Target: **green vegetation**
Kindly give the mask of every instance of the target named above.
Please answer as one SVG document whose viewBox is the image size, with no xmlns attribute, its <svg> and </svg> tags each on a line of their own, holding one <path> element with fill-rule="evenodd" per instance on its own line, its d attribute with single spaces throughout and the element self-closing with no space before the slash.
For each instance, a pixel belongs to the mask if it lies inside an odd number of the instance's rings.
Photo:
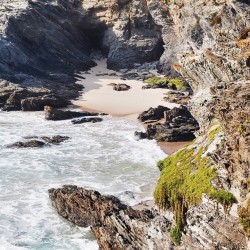
<svg viewBox="0 0 250 250">
<path fill-rule="evenodd" d="M 176 226 L 170 230 L 170 237 L 174 243 L 176 245 L 180 245 L 181 241 L 182 233 L 183 230 L 181 226 L 179 225 Z"/>
<path fill-rule="evenodd" d="M 146 81 L 146 83 L 150 84 L 165 83 L 165 84 L 167 83 L 169 88 L 172 89 L 178 89 L 176 90 L 186 89 L 187 87 L 185 83 L 180 79 L 176 78 L 168 79 L 170 78 L 164 78 L 166 77 L 162 78 L 157 77 L 153 78 L 148 78 Z"/>
<path fill-rule="evenodd" d="M 221 203 L 224 207 L 226 209 L 236 201 L 235 197 L 230 193 L 223 190 L 216 190 L 211 184 L 211 180 L 216 176 L 216 166 L 206 157 L 203 154 L 206 150 L 209 144 L 213 142 L 215 135 L 221 131 L 221 127 L 218 126 L 209 132 L 206 138 L 208 142 L 205 147 L 201 146 L 197 149 L 194 147 L 188 146 L 165 159 L 158 162 L 158 167 L 161 172 L 161 174 L 154 192 L 154 198 L 156 203 L 162 210 L 170 207 L 173 209 L 176 226 L 170 230 L 170 236 L 175 244 L 180 244 L 181 236 L 185 223 L 186 225 L 185 213 L 190 205 L 197 205 L 202 198 L 202 194 L 206 194 L 211 198 L 216 200 Z"/>
<path fill-rule="evenodd" d="M 242 224 L 243 229 L 247 236 L 250 236 L 250 199 L 248 199 L 247 204 L 247 206 L 245 207 L 240 207 L 238 210 L 238 214 L 240 219 L 239 219 L 241 226 Z"/>
<path fill-rule="evenodd" d="M 218 127 L 210 131 L 207 136 L 211 141 L 213 141 L 215 137 L 215 135 L 219 133 L 222 129 L 222 128 L 223 127 L 219 126 Z"/>
</svg>

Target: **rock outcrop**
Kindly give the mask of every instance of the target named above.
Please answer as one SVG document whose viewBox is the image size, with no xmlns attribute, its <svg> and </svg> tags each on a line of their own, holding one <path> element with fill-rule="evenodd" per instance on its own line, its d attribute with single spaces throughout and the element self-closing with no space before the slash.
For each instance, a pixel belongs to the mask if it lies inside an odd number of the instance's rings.
<svg viewBox="0 0 250 250">
<path fill-rule="evenodd" d="M 101 122 L 103 119 L 99 117 L 91 117 L 89 118 L 85 118 L 74 120 L 72 120 L 73 125 L 74 124 L 78 124 L 87 123 L 89 122 L 94 123 Z"/>
<path fill-rule="evenodd" d="M 76 186 L 64 186 L 63 188 L 57 189 L 50 189 L 49 194 L 52 204 L 60 215 L 75 224 L 82 227 L 91 227 L 91 230 L 97 239 L 100 249 L 106 250 L 113 249 L 121 250 L 128 249 L 139 249 L 143 250 L 150 249 L 171 249 L 172 243 L 168 238 L 166 229 L 170 226 L 169 222 L 165 217 L 161 216 L 155 211 L 143 210 L 142 211 L 131 209 L 133 208 L 121 203 L 115 196 L 104 196 L 96 191 L 83 189 Z"/>
<path fill-rule="evenodd" d="M 66 110 L 66 111 L 53 108 L 49 106 L 45 106 L 44 109 L 45 115 L 45 119 L 48 120 L 55 120 L 53 121 L 59 120 L 63 120 L 75 118 L 79 117 L 90 116 L 96 116 L 99 114 L 94 112 L 89 112 L 85 111 L 81 112 Z"/>
<path fill-rule="evenodd" d="M 135 134 L 139 139 L 144 139 L 146 138 L 151 139 L 155 139 L 160 142 L 164 141 L 169 142 L 188 141 L 192 141 L 195 137 L 194 133 L 199 130 L 199 125 L 197 122 L 185 106 L 176 107 L 172 109 L 166 108 L 168 107 L 159 106 L 155 109 L 151 108 L 147 111 L 143 112 L 138 118 L 139 120 L 144 121 L 150 121 L 151 123 L 147 125 L 146 131 L 145 133 L 136 131 Z M 159 120 L 164 117 L 164 119 L 162 122 L 152 123 L 152 120 Z"/>
</svg>

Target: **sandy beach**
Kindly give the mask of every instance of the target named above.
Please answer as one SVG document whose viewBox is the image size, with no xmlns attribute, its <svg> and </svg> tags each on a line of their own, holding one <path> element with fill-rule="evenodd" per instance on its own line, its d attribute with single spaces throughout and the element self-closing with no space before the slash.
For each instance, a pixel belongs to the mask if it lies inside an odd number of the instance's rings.
<svg viewBox="0 0 250 250">
<path fill-rule="evenodd" d="M 98 61 L 98 65 L 89 71 L 90 74 L 84 74 L 80 75 L 87 79 L 79 79 L 77 83 L 82 84 L 85 88 L 81 97 L 73 103 L 75 105 L 84 109 L 101 112 L 107 113 L 113 116 L 118 116 L 134 118 L 135 116 L 151 107 L 155 107 L 159 105 L 167 106 L 171 108 L 179 105 L 163 101 L 164 93 L 169 90 L 163 89 L 142 89 L 143 83 L 142 81 L 134 80 L 123 80 L 118 76 L 111 76 L 109 75 L 116 72 L 106 68 L 106 60 L 101 60 L 103 61 Z M 132 87 L 127 91 L 114 91 L 112 86 L 109 85 L 112 83 L 118 84 L 120 83 L 124 83 Z M 105 74 L 103 76 L 98 74 Z"/>
<path fill-rule="evenodd" d="M 122 80 L 119 74 L 112 76 L 116 71 L 106 69 L 106 60 L 102 60 L 97 62 L 97 66 L 93 68 L 87 73 L 82 73 L 78 79 L 77 83 L 83 85 L 84 89 L 82 95 L 72 104 L 84 110 L 100 112 L 109 114 L 115 117 L 125 117 L 138 123 L 137 117 L 141 113 L 151 107 L 156 107 L 160 105 L 172 108 L 180 105 L 169 102 L 163 101 L 164 94 L 169 90 L 165 89 L 142 89 L 144 82 L 137 80 Z M 167 155 L 171 154 L 188 143 L 185 142 L 169 143 L 170 142 L 162 142 L 158 144 Z M 114 91 L 111 83 L 119 84 L 120 83 L 124 83 L 132 87 L 127 91 Z M 141 125 L 145 127 L 145 123 Z M 82 79 L 83 76 L 86 79 Z"/>
</svg>

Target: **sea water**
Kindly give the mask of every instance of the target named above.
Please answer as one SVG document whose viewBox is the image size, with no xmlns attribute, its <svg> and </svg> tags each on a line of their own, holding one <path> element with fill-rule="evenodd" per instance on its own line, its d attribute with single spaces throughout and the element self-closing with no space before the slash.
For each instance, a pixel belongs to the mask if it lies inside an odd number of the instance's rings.
<svg viewBox="0 0 250 250">
<path fill-rule="evenodd" d="M 159 175 L 156 162 L 166 156 L 154 141 L 144 140 L 135 140 L 134 131 L 143 130 L 141 126 L 132 121 L 122 118 L 105 117 L 103 122 L 73 125 L 70 120 L 62 121 L 45 121 L 43 112 L 0 112 L 0 249 L 7 250 L 17 249 L 56 250 L 96 250 L 98 246 L 89 228 L 80 228 L 65 220 L 58 215 L 51 205 L 48 194 L 48 188 L 58 188 L 65 184 L 71 184 L 86 188 L 97 190 L 103 194 L 113 194 L 127 204 L 132 205 L 144 200 L 152 199 L 152 192 Z M 57 145 L 40 148 L 29 148 L 19 149 L 6 147 L 10 144 L 31 136 L 53 136 L 55 135 L 70 136 L 69 140 Z"/>
</svg>

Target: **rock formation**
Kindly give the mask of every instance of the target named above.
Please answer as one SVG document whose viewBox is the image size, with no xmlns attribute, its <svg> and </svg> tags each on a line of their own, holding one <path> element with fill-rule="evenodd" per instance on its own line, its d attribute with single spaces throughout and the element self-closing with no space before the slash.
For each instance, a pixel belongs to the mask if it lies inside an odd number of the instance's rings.
<svg viewBox="0 0 250 250">
<path fill-rule="evenodd" d="M 161 171 L 160 178 L 155 191 L 155 199 L 158 206 L 172 214 L 168 220 L 162 216 L 158 222 L 151 212 L 139 212 L 123 205 L 114 198 L 104 197 L 94 192 L 72 187 L 50 191 L 51 200 L 61 215 L 80 225 L 92 227 L 102 249 L 149 249 L 155 245 L 157 249 L 246 249 L 249 244 L 250 226 L 249 174 L 250 162 L 249 124 L 250 68 L 250 34 L 249 1 L 245 0 L 111 0 L 47 0 L 43 1 L 23 0 L 2 0 L 0 11 L 0 107 L 7 111 L 16 110 L 41 110 L 46 104 L 56 108 L 65 106 L 70 99 L 77 97 L 81 87 L 75 83 L 74 74 L 82 70 L 87 70 L 95 64 L 91 58 L 91 51 L 100 50 L 107 58 L 108 67 L 114 69 L 130 69 L 146 62 L 159 61 L 157 65 L 168 77 L 181 75 L 190 85 L 194 94 L 188 106 L 193 116 L 199 123 L 200 131 L 195 133 L 199 136 L 193 144 L 171 156 L 158 164 Z M 125 70 L 127 77 L 137 77 L 144 79 L 142 74 Z M 169 233 L 162 230 L 159 221 L 166 229 L 170 224 Z M 62 111 L 55 111 L 61 120 Z M 168 120 L 171 127 L 175 117 Z M 215 122 L 218 126 L 215 130 L 211 130 Z M 72 114 L 67 113 L 67 118 L 73 118 Z M 84 211 L 82 204 L 90 209 Z M 175 244 L 171 244 L 169 236 Z M 163 118 L 161 114 L 157 119 Z"/>
<path fill-rule="evenodd" d="M 66 110 L 66 111 L 53 108 L 49 106 L 45 106 L 44 108 L 45 114 L 45 119 L 48 120 L 55 120 L 53 121 L 59 120 L 63 120 L 70 119 L 78 117 L 89 116 L 97 116 L 98 114 L 99 113 L 89 112 L 85 111 L 81 112 Z"/>
</svg>

